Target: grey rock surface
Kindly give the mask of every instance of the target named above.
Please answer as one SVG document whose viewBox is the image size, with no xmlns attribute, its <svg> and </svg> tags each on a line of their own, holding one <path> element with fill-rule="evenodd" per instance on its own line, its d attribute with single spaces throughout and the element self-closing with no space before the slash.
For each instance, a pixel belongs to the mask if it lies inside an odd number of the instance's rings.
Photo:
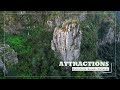
<svg viewBox="0 0 120 90">
<path fill-rule="evenodd" d="M 112 44 L 114 41 L 115 43 L 115 30 L 114 29 L 110 27 L 107 34 L 106 35 L 106 36 L 102 41 L 100 44 L 101 45 L 103 45 L 107 43 Z"/>
<path fill-rule="evenodd" d="M 18 63 L 17 53 L 12 49 L 11 49 L 9 45 L 0 44 L 0 69 L 4 71 L 3 72 L 7 73 L 7 71 L 6 66 L 13 65 Z"/>
<path fill-rule="evenodd" d="M 57 27 L 54 29 L 53 38 L 53 40 L 51 42 L 51 49 L 57 52 L 59 57 L 64 61 L 75 61 L 79 58 L 80 54 L 80 48 L 82 36 L 82 32 L 80 30 L 79 23 L 78 25 L 77 21 L 73 20 L 70 20 L 63 22 L 63 24 L 61 28 Z"/>
</svg>

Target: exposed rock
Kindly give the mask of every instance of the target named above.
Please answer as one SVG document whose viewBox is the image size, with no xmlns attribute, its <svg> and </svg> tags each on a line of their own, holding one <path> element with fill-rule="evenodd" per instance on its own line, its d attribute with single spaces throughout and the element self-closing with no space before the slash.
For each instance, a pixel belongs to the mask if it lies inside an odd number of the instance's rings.
<svg viewBox="0 0 120 90">
<path fill-rule="evenodd" d="M 60 26 L 63 22 L 62 17 L 58 16 L 55 18 L 55 26 Z"/>
<path fill-rule="evenodd" d="M 5 30 L 3 31 L 10 33 L 8 32 L 13 33 L 21 33 L 19 32 L 25 28 L 21 25 L 21 23 L 15 21 L 11 22 L 13 21 L 6 23 L 5 26 Z"/>
<path fill-rule="evenodd" d="M 9 45 L 5 45 L 1 44 L 0 47 L 0 68 L 1 70 L 2 68 L 3 72 L 7 73 L 7 71 L 6 66 L 13 65 L 18 63 L 17 53 L 12 49 L 11 49 Z"/>
<path fill-rule="evenodd" d="M 82 13 L 80 16 L 79 14 L 79 19 L 80 21 L 84 21 L 86 19 L 87 13 L 88 12 L 86 12 Z"/>
<path fill-rule="evenodd" d="M 52 20 L 48 20 L 50 21 L 47 21 L 47 24 L 49 28 L 48 31 L 53 31 L 54 25 L 53 21 Z"/>
<path fill-rule="evenodd" d="M 102 41 L 100 44 L 101 45 L 103 45 L 107 43 L 112 44 L 114 41 L 115 43 L 115 35 L 114 37 L 115 33 L 115 30 L 114 29 L 110 27 L 107 34 L 106 35 L 106 36 Z"/>
<path fill-rule="evenodd" d="M 8 73 L 7 72 L 5 65 L 2 60 L 0 56 L 0 69 L 3 70 L 4 73 Z"/>
<path fill-rule="evenodd" d="M 58 27 L 62 27 L 61 26 L 65 19 L 76 19 L 80 21 L 80 22 L 85 20 L 87 15 L 87 11 L 82 11 L 84 12 L 80 11 L 76 11 L 68 12 L 67 11 L 63 13 L 64 12 L 62 12 L 58 14 L 55 14 L 54 18 L 52 17 L 53 18 L 49 20 L 48 19 L 47 24 L 49 28 L 48 31 L 53 31 L 56 26 Z"/>
<path fill-rule="evenodd" d="M 61 25 L 62 25 L 63 22 L 62 17 L 58 16 L 53 19 L 47 21 L 47 22 L 49 29 L 48 31 L 53 31 L 56 26 L 59 27 Z"/>
<path fill-rule="evenodd" d="M 51 42 L 51 46 L 52 50 L 56 51 L 58 54 L 60 58 L 61 59 L 65 61 L 75 61 L 79 58 L 80 52 L 80 47 L 81 43 L 82 33 L 80 30 L 78 23 L 76 20 L 68 20 L 64 22 L 63 23 L 63 24 L 61 28 L 57 27 L 54 29 L 53 38 L 53 40 Z"/>
</svg>

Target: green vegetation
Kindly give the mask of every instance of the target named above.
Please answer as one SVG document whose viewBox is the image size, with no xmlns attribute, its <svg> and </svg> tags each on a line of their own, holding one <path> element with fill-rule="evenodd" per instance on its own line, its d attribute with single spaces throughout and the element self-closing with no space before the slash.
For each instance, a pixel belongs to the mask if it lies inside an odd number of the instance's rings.
<svg viewBox="0 0 120 90">
<path fill-rule="evenodd" d="M 48 14 L 48 15 L 43 13 L 38 15 L 36 14 L 27 14 L 23 15 L 15 14 L 11 16 L 15 18 L 16 22 L 20 22 L 23 26 L 25 28 L 18 31 L 21 33 L 11 33 L 5 32 L 5 43 L 10 45 L 10 47 L 16 51 L 18 55 L 17 55 L 19 62 L 18 60 L 19 63 L 9 68 L 8 67 L 9 74 L 8 72 L 8 76 L 22 76 L 20 77 L 12 77 L 15 78 L 32 79 L 33 77 L 31 76 L 42 76 L 40 77 L 34 77 L 35 79 L 52 78 L 59 78 L 57 79 L 66 78 L 72 78 L 67 76 L 81 76 L 79 77 L 72 77 L 77 79 L 81 79 L 85 78 L 87 79 L 90 77 L 83 77 L 86 76 L 94 76 L 96 75 L 92 72 L 71 72 L 70 70 L 66 70 L 65 68 L 57 66 L 59 65 L 59 60 L 51 49 L 51 41 L 53 37 L 53 31 L 51 32 L 46 29 L 48 29 L 46 25 L 47 20 L 49 19 L 53 19 L 58 15 L 60 15 L 65 16 L 61 19 L 67 19 L 64 17 L 69 17 L 69 15 L 65 14 L 60 14 L 59 12 L 55 14 Z M 112 45 L 106 44 L 108 45 L 98 47 L 98 42 L 100 42 L 105 36 L 108 31 L 107 30 L 112 24 L 113 23 L 109 23 L 109 18 L 113 19 L 114 17 L 113 15 L 107 14 L 88 14 L 85 20 L 81 22 L 79 22 L 80 26 L 80 30 L 82 31 L 82 35 L 81 50 L 80 60 L 85 61 L 85 60 L 90 61 L 96 60 L 98 59 L 103 60 L 107 60 L 113 62 L 114 56 L 114 51 L 113 53 L 114 47 L 114 42 Z M 4 38 L 3 25 L 4 24 L 0 24 L 0 43 L 3 43 Z M 65 76 L 67 77 L 41 77 L 43 76 Z M 0 69 L 0 78 L 4 78 L 2 71 Z M 120 43 L 117 47 L 119 49 L 119 48 Z M 117 59 L 120 59 L 118 56 Z M 119 53 L 119 51 L 118 52 L 117 56 Z M 0 19 L 2 22 L 1 18 Z"/>
</svg>

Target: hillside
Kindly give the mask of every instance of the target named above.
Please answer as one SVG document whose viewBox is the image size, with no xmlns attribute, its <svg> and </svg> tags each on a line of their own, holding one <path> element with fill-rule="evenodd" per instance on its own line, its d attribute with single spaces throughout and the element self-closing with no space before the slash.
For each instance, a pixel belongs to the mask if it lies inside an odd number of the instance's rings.
<svg viewBox="0 0 120 90">
<path fill-rule="evenodd" d="M 56 78 L 63 79 L 67 78 L 69 79 L 74 78 L 81 79 L 100 78 L 98 79 L 105 78 L 120 78 L 120 67 L 119 63 L 120 57 L 120 20 L 120 12 L 104 11 L 48 11 L 36 11 L 38 12 L 23 11 L 11 12 L 0 12 L 0 78 L 4 79 L 9 78 L 36 78 L 40 79 L 45 78 Z M 64 61 L 109 61 L 112 65 L 112 73 L 90 72 L 84 72 L 86 71 L 78 72 L 73 72 L 69 69 L 63 67 L 59 67 L 59 63 L 61 60 Z M 5 45 L 9 45 L 9 48 L 5 49 Z M 7 77 L 4 77 L 4 73 Z"/>
</svg>

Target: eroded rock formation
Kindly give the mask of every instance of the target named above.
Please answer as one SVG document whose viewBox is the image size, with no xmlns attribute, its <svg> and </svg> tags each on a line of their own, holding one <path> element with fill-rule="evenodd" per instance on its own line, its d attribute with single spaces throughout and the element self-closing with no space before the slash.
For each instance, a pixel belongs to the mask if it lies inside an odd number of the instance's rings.
<svg viewBox="0 0 120 90">
<path fill-rule="evenodd" d="M 5 45 L 1 44 L 0 47 L 0 69 L 4 71 L 3 72 L 7 73 L 7 71 L 6 66 L 13 65 L 18 63 L 17 53 L 12 49 L 11 49 L 9 45 Z"/>
<path fill-rule="evenodd" d="M 56 27 L 54 30 L 53 36 L 53 40 L 51 42 L 51 46 L 52 50 L 57 51 L 55 52 L 59 54 L 58 55 L 60 58 L 61 59 L 65 61 L 75 61 L 79 58 L 80 54 L 80 47 L 81 43 L 82 33 L 80 30 L 80 28 L 78 22 L 75 20 L 68 20 L 64 22 L 63 21 L 62 27 Z"/>
</svg>

